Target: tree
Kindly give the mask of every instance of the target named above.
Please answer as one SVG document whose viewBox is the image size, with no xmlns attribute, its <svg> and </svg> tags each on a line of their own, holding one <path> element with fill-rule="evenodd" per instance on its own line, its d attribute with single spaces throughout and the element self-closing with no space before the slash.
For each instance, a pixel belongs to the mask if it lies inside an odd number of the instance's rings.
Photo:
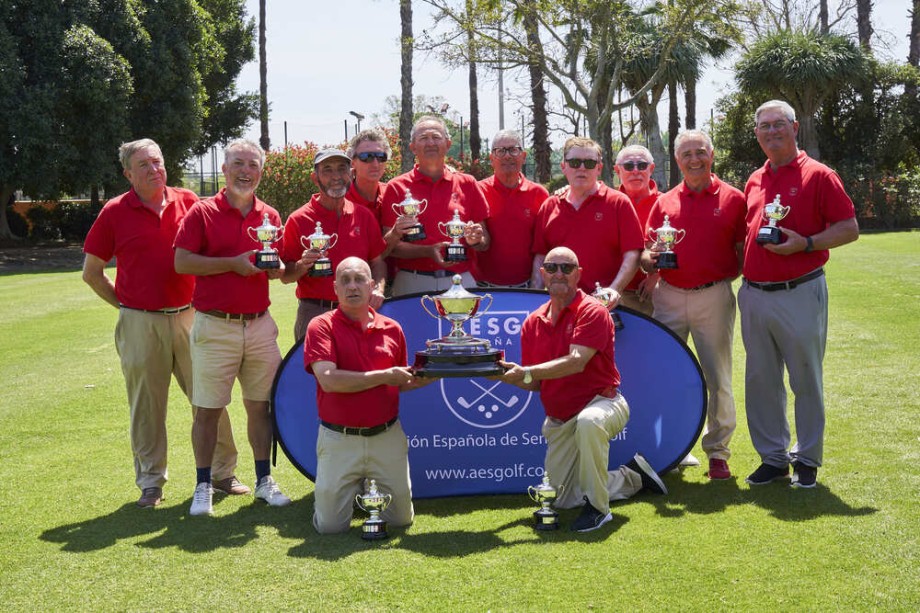
<svg viewBox="0 0 920 613">
<path fill-rule="evenodd" d="M 266 41 L 266 4 L 267 0 L 259 0 L 259 60 L 260 82 L 259 112 L 260 124 L 260 144 L 264 150 L 268 151 L 270 148 L 270 142 L 268 125 L 269 113 L 267 90 L 267 64 Z"/>
<path fill-rule="evenodd" d="M 865 52 L 871 51 L 871 37 L 873 33 L 872 23 L 871 25 L 872 0 L 856 0 L 858 41 Z"/>
<path fill-rule="evenodd" d="M 552 174 L 551 159 L 551 148 L 549 140 L 549 128 L 547 114 L 547 99 L 542 68 L 543 63 L 534 59 L 542 54 L 542 46 L 539 36 L 538 23 L 535 16 L 535 8 L 536 0 L 524 0 L 523 5 L 528 10 L 518 17 L 518 21 L 523 27 L 529 54 L 531 58 L 527 65 L 530 83 L 533 119 L 533 147 L 535 162 L 535 179 L 541 183 L 549 183 Z"/>
<path fill-rule="evenodd" d="M 910 12 L 910 23 L 908 64 L 916 69 L 920 67 L 920 0 L 913 0 L 913 6 Z M 905 95 L 912 100 L 917 100 L 918 91 L 916 83 L 908 84 L 905 88 Z"/>
<path fill-rule="evenodd" d="M 861 81 L 865 77 L 866 59 L 859 47 L 845 37 L 838 35 L 817 35 L 806 32 L 783 31 L 756 42 L 736 65 L 736 78 L 741 89 L 753 97 L 762 96 L 784 98 L 795 108 L 800 126 L 801 144 L 812 158 L 821 159 L 815 120 L 817 112 L 824 100 L 833 92 L 848 84 Z"/>
<path fill-rule="evenodd" d="M 413 45 L 412 18 L 412 9 L 411 0 L 400 0 L 401 38 L 401 102 L 399 122 L 399 145 L 401 157 L 401 170 L 406 173 L 414 167 L 414 156 L 409 148 L 413 118 L 412 95 L 413 84 L 412 75 Z"/>
</svg>

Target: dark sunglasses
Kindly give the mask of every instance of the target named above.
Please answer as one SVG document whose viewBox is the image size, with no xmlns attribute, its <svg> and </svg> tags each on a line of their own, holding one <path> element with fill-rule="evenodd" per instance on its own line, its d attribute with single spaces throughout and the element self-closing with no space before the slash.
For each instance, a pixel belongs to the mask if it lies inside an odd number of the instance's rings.
<svg viewBox="0 0 920 613">
<path fill-rule="evenodd" d="M 587 169 L 594 169 L 600 161 L 593 159 L 586 159 L 572 158 L 565 160 L 566 164 L 572 168 L 577 169 L 583 165 Z"/>
<path fill-rule="evenodd" d="M 548 274 L 555 274 L 559 270 L 561 270 L 563 274 L 568 275 L 575 271 L 578 265 L 570 263 L 545 263 L 541 266 Z"/>
<path fill-rule="evenodd" d="M 369 163 L 373 158 L 380 162 L 384 163 L 388 160 L 388 156 L 386 152 L 362 152 L 355 155 L 362 162 Z"/>
<path fill-rule="evenodd" d="M 630 172 L 635 170 L 644 171 L 649 167 L 649 163 L 644 161 L 640 162 L 629 161 L 621 164 L 621 167 L 625 170 Z"/>
</svg>

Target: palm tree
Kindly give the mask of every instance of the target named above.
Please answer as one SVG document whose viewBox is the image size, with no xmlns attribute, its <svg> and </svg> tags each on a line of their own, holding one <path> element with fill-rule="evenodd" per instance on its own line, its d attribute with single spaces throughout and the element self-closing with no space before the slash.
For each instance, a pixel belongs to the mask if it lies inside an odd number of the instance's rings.
<svg viewBox="0 0 920 613">
<path fill-rule="evenodd" d="M 821 159 L 815 122 L 818 110 L 829 95 L 846 85 L 860 82 L 866 74 L 867 59 L 861 49 L 846 37 L 834 34 L 823 35 L 806 32 L 782 31 L 757 41 L 736 65 L 736 78 L 741 89 L 754 97 L 779 97 L 789 102 L 796 111 L 800 126 L 801 144 L 812 158 Z"/>
<path fill-rule="evenodd" d="M 874 31 L 871 24 L 872 0 L 856 0 L 857 20 L 857 29 L 859 42 L 864 51 L 869 52 L 871 49 L 871 37 Z"/>
<path fill-rule="evenodd" d="M 909 46 L 908 63 L 915 68 L 920 68 L 920 0 L 913 0 L 913 7 L 910 12 L 911 16 L 911 24 L 909 38 Z M 911 82 L 905 86 L 905 94 L 911 100 L 916 100 L 918 92 L 917 84 Z"/>
<path fill-rule="evenodd" d="M 263 149 L 267 151 L 270 147 L 269 128 L 268 124 L 269 112 L 267 94 L 267 65 L 266 42 L 266 0 L 259 0 L 259 63 L 260 85 L 260 144 Z"/>
<path fill-rule="evenodd" d="M 413 168 L 415 158 L 409 148 L 413 115 L 413 107 L 412 92 L 413 88 L 412 73 L 413 47 L 412 18 L 412 9 L 411 0 L 400 0 L 401 38 L 401 101 L 399 125 L 399 142 L 401 157 L 401 172 L 407 172 Z"/>
</svg>

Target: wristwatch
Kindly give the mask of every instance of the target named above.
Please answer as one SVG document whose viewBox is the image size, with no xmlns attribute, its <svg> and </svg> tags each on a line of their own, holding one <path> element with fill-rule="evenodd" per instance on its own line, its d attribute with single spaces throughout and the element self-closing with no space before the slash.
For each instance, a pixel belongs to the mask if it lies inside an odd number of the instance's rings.
<svg viewBox="0 0 920 613">
<path fill-rule="evenodd" d="M 526 385 L 532 384 L 533 380 L 532 372 L 530 368 L 525 368 L 524 370 L 523 383 Z"/>
<path fill-rule="evenodd" d="M 805 253 L 809 253 L 813 251 L 814 247 L 813 239 L 811 236 L 807 236 L 806 239 L 807 244 L 804 250 Z"/>
</svg>

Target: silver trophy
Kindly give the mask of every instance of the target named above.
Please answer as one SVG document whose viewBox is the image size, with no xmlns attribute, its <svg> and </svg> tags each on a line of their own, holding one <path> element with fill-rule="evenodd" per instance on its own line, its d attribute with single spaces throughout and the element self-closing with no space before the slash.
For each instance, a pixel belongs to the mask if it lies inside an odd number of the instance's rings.
<svg viewBox="0 0 920 613">
<path fill-rule="evenodd" d="M 270 220 L 269 214 L 265 213 L 263 219 L 263 224 L 258 227 L 248 227 L 247 231 L 250 237 L 262 244 L 262 249 L 256 253 L 255 260 L 255 267 L 262 269 L 276 269 L 280 268 L 280 258 L 277 250 L 272 248 L 272 244 L 280 240 L 283 233 L 283 228 L 273 225 Z"/>
<path fill-rule="evenodd" d="M 336 233 L 328 235 L 323 232 L 321 222 L 317 222 L 314 233 L 308 236 L 301 236 L 301 244 L 305 249 L 315 251 L 320 253 L 320 257 L 314 263 L 312 267 L 307 274 L 312 277 L 324 277 L 333 275 L 332 265 L 331 261 L 326 256 L 326 252 L 335 246 L 338 237 Z"/>
<path fill-rule="evenodd" d="M 388 507 L 392 500 L 392 495 L 379 492 L 376 485 L 376 480 L 371 479 L 367 490 L 364 494 L 358 494 L 355 500 L 358 507 L 369 514 L 369 518 L 362 524 L 362 540 L 377 540 L 387 538 L 387 523 L 380 517 L 380 513 Z"/>
<path fill-rule="evenodd" d="M 404 201 L 392 205 L 394 212 L 400 217 L 409 217 L 416 218 L 426 210 L 427 206 L 427 200 L 418 201 L 411 194 L 407 189 Z M 403 236 L 402 240 L 409 242 L 413 242 L 423 240 L 427 237 L 424 227 L 419 221 L 408 228 Z"/>
<path fill-rule="evenodd" d="M 649 229 L 649 237 L 654 243 L 651 250 L 660 253 L 655 266 L 660 269 L 678 269 L 677 256 L 672 250 L 675 245 L 685 238 L 686 234 L 685 230 L 672 227 L 669 220 L 669 216 L 665 214 L 663 225 L 656 229 Z"/>
<path fill-rule="evenodd" d="M 492 376 L 505 372 L 497 362 L 503 358 L 504 351 L 492 348 L 488 340 L 474 338 L 463 330 L 463 324 L 470 319 L 483 315 L 492 306 L 492 296 L 488 294 L 481 296 L 469 292 L 462 287 L 462 276 L 453 275 L 451 288 L 433 297 L 426 295 L 421 298 L 422 307 L 433 318 L 447 320 L 451 325 L 451 333 L 438 339 L 426 341 L 426 350 L 416 352 L 413 370 L 417 376 L 444 377 L 463 377 Z M 487 298 L 489 303 L 480 309 L 481 301 Z M 426 301 L 431 303 L 434 310 L 428 308 Z"/>
<path fill-rule="evenodd" d="M 563 487 L 556 488 L 551 485 L 548 474 L 544 474 L 542 483 L 536 486 L 528 486 L 528 494 L 533 501 L 541 505 L 541 508 L 533 513 L 534 521 L 535 530 L 546 531 L 559 529 L 558 514 L 551 506 L 558 498 L 562 491 Z"/>
<path fill-rule="evenodd" d="M 447 246 L 445 260 L 449 262 L 462 262 L 467 260 L 466 251 L 466 247 L 459 241 L 463 238 L 466 228 L 471 224 L 461 220 L 459 210 L 455 209 L 453 217 L 449 222 L 438 222 L 438 230 L 446 237 L 451 239 L 451 243 Z"/>
<path fill-rule="evenodd" d="M 600 302 L 603 306 L 609 310 L 609 306 L 611 301 L 610 292 L 609 288 L 604 288 L 599 282 L 595 282 L 595 290 L 591 295 Z M 615 310 L 610 312 L 614 325 L 616 331 L 623 330 L 624 325 L 618 313 Z"/>
<path fill-rule="evenodd" d="M 778 193 L 772 203 L 765 205 L 761 217 L 769 223 L 760 228 L 756 237 L 756 242 L 762 244 L 777 244 L 781 243 L 783 238 L 782 231 L 776 226 L 777 222 L 785 218 L 790 211 L 791 206 L 782 206 L 780 202 L 780 196 Z"/>
</svg>

